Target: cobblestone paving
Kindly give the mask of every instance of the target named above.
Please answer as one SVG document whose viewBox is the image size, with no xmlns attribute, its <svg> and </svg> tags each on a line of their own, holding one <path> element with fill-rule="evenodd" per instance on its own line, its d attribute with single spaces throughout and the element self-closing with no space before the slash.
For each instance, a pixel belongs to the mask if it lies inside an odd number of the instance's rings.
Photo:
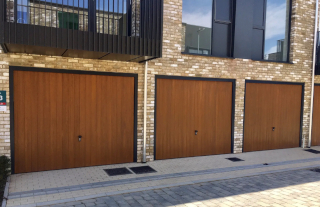
<svg viewBox="0 0 320 207">
<path fill-rule="evenodd" d="M 199 184 L 145 191 L 120 195 L 104 197 L 93 199 L 67 203 L 59 205 L 54 205 L 50 207 L 64 206 L 87 207 L 91 206 L 120 207 L 136 207 L 179 206 L 194 207 L 211 206 L 226 207 L 237 206 L 290 207 L 301 207 L 306 206 L 311 207 L 315 206 L 320 207 L 320 173 L 315 172 L 308 170 L 299 170 L 280 173 L 263 175 L 211 182 Z"/>
</svg>

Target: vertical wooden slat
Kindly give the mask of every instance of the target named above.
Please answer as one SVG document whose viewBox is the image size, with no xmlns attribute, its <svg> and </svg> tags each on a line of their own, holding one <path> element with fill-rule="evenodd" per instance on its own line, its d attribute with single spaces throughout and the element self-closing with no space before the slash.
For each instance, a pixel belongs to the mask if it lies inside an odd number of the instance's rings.
<svg viewBox="0 0 320 207">
<path fill-rule="evenodd" d="M 107 100 L 114 100 L 113 94 L 109 94 L 109 90 L 106 90 L 112 87 L 112 82 L 108 80 L 110 79 L 107 77 L 100 77 L 101 81 L 101 86 L 103 90 L 104 95 L 102 97 L 100 94 L 103 105 L 101 109 L 101 120 L 101 126 L 103 126 L 103 130 L 101 132 L 101 137 L 113 137 L 113 135 L 114 129 L 110 130 L 106 130 L 105 126 L 111 126 L 113 121 L 112 118 L 112 112 L 114 112 L 115 108 L 113 107 L 112 102 Z M 101 153 L 101 158 L 107 161 L 110 157 L 114 156 L 112 154 L 112 140 L 110 139 L 100 139 L 101 141 L 100 149 Z M 109 109 L 113 108 L 111 109 L 113 109 L 109 114 Z M 104 163 L 100 159 L 100 164 Z"/>
<path fill-rule="evenodd" d="M 96 142 L 95 144 L 96 146 L 94 150 L 95 150 L 95 159 L 93 163 L 93 165 L 99 165 L 103 164 L 102 160 L 104 160 L 103 151 L 105 150 L 105 146 L 102 144 L 104 143 L 103 138 L 102 132 L 104 128 L 104 126 L 102 123 L 102 119 L 104 118 L 101 113 L 105 105 L 102 101 L 102 97 L 104 97 L 100 95 L 104 89 L 102 86 L 103 78 L 102 76 L 97 76 L 96 79 L 96 91 L 95 89 L 96 98 L 95 102 L 96 108 L 95 128 L 96 138 Z"/>
<path fill-rule="evenodd" d="M 23 104 L 18 104 L 24 102 L 25 99 L 24 94 L 25 96 L 24 89 L 24 85 L 20 84 L 20 83 L 25 81 L 23 76 L 24 75 L 16 71 L 14 73 L 14 87 L 15 93 L 14 98 L 15 106 L 14 110 L 15 114 L 14 113 L 15 138 L 14 142 L 15 150 L 15 173 L 24 172 L 26 168 L 25 147 L 25 141 L 26 143 L 25 134 L 25 108 Z"/>
<path fill-rule="evenodd" d="M 86 166 L 96 165 L 99 158 L 99 156 L 96 152 L 98 146 L 97 145 L 97 140 L 98 142 L 96 130 L 97 124 L 97 100 L 97 87 L 97 77 L 93 75 L 86 75 L 86 100 L 86 118 L 87 116 L 86 123 L 86 143 L 89 147 L 85 150 L 87 150 L 86 153 L 88 159 L 86 162 Z"/>
<path fill-rule="evenodd" d="M 25 104 L 26 110 L 29 114 L 26 113 L 25 116 L 30 116 L 30 120 L 28 124 L 30 129 L 30 136 L 31 140 L 30 141 L 30 145 L 31 145 L 29 149 L 31 154 L 31 160 L 34 160 L 31 162 L 31 166 L 29 169 L 32 171 L 37 170 L 38 166 L 38 153 L 37 149 L 39 146 L 39 139 L 41 139 L 38 135 L 38 125 L 39 123 L 37 114 L 38 108 L 37 102 L 39 93 L 38 92 L 39 89 L 35 83 L 37 83 L 39 78 L 38 74 L 36 74 L 30 73 L 30 80 L 26 82 L 28 82 L 32 83 L 30 86 L 31 91 L 26 91 L 25 98 L 25 100 L 27 104 Z"/>
<path fill-rule="evenodd" d="M 55 170 L 56 168 L 60 169 L 64 168 L 64 159 L 68 159 L 68 156 L 64 158 L 64 152 L 63 150 L 65 142 L 69 142 L 65 139 L 64 140 L 63 131 L 63 124 L 65 124 L 65 122 L 63 122 L 63 118 L 64 114 L 62 112 L 64 101 L 65 100 L 69 98 L 65 99 L 63 95 L 63 74 L 59 73 L 57 73 L 56 75 L 55 73 L 56 79 L 56 89 L 55 87 L 56 93 L 56 135 L 55 139 L 56 145 L 56 155 L 55 159 L 57 160 L 57 164 L 54 167 Z"/>
<path fill-rule="evenodd" d="M 41 141 L 41 137 L 43 139 L 44 137 L 48 138 L 48 133 L 46 133 L 47 127 L 46 129 L 47 125 L 45 122 L 45 118 L 48 118 L 45 114 L 46 108 L 48 106 L 48 102 L 45 102 L 45 95 L 47 92 L 47 83 L 45 79 L 45 73 L 39 73 L 38 76 L 38 80 L 36 84 L 38 88 L 37 110 L 38 128 L 38 140 L 39 140 L 37 152 L 38 158 L 37 164 L 38 163 L 37 169 L 33 170 L 36 171 L 45 170 L 46 162 L 45 157 L 46 159 L 46 142 Z M 16 131 L 20 130 L 15 126 L 15 131 Z M 19 113 L 16 115 L 21 116 Z M 23 73 L 19 71 L 22 75 L 23 75 Z"/>
<path fill-rule="evenodd" d="M 48 161 L 49 161 L 48 165 L 51 166 L 47 169 L 55 169 L 55 166 L 57 166 L 60 164 L 55 155 L 58 153 L 57 147 L 57 143 L 60 141 L 60 137 L 57 137 L 57 89 L 56 91 L 57 85 L 57 75 L 55 74 L 49 74 L 48 77 L 49 81 L 47 82 L 49 85 L 49 91 L 47 91 L 49 94 L 49 99 L 48 101 L 50 118 L 48 121 L 49 128 L 50 130 L 48 136 L 48 140 L 47 140 L 50 146 L 47 155 L 49 159 Z"/>
<path fill-rule="evenodd" d="M 314 108 L 313 117 L 312 134 L 312 146 L 320 146 L 320 85 L 316 85 L 314 91 Z"/>
<path fill-rule="evenodd" d="M 87 99 L 90 98 L 86 96 L 87 92 L 87 84 L 86 75 L 80 75 L 79 88 L 79 95 L 80 93 L 79 100 L 80 121 L 80 125 L 79 129 L 80 133 L 78 134 L 82 136 L 82 141 L 78 143 L 80 144 L 79 154 L 77 154 L 77 159 L 76 157 L 78 167 L 82 167 L 86 166 L 86 162 L 91 160 L 89 159 L 91 155 L 86 153 L 89 147 L 90 138 L 86 135 L 88 135 L 87 130 L 87 117 L 88 119 L 86 111 L 88 109 L 86 108 L 91 106 L 87 105 Z"/>
<path fill-rule="evenodd" d="M 62 168 L 75 167 L 74 162 L 74 149 L 73 140 L 77 138 L 74 134 L 74 126 L 75 122 L 74 117 L 75 110 L 74 103 L 74 75 L 69 75 L 71 76 L 62 76 L 62 88 L 65 90 L 62 90 L 62 97 L 64 97 L 64 100 L 61 111 L 62 113 L 62 125 L 61 134 L 63 142 L 62 149 L 63 162 L 62 163 Z"/>
<path fill-rule="evenodd" d="M 74 74 L 74 83 L 73 88 L 69 89 L 72 91 L 69 93 L 74 93 L 74 99 L 70 101 L 70 107 L 74 107 L 74 114 L 70 113 L 70 119 L 74 119 L 74 122 L 71 122 L 69 134 L 70 134 L 70 138 L 69 139 L 73 140 L 70 142 L 73 146 L 73 150 L 74 150 L 72 158 L 70 160 L 74 159 L 73 160 L 73 166 L 75 167 L 79 167 L 83 166 L 83 160 L 85 155 L 83 150 L 82 143 L 78 141 L 78 136 L 80 135 L 85 136 L 83 135 L 81 129 L 82 131 L 83 124 L 81 121 L 81 106 L 83 106 L 83 101 L 80 101 L 81 99 L 80 95 L 83 90 L 83 84 L 84 84 L 81 80 L 81 75 Z M 73 134 L 72 132 L 73 129 Z"/>
</svg>

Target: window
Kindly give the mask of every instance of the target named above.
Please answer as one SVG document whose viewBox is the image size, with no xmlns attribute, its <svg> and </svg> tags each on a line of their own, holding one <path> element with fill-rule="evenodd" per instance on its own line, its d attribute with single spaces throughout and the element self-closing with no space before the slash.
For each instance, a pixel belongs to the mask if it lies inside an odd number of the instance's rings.
<svg viewBox="0 0 320 207">
<path fill-rule="evenodd" d="M 290 2 L 289 0 L 267 0 L 266 11 L 266 28 L 264 44 L 265 44 L 264 55 L 264 60 L 283 61 L 287 61 L 288 58 L 289 38 Z"/>
<path fill-rule="evenodd" d="M 197 3 L 193 0 L 183 0 L 182 27 L 182 52 L 187 53 L 225 57 L 241 58 L 258 60 L 283 61 L 288 61 L 290 29 L 290 14 L 291 0 L 209 0 L 197 1 Z"/>
<path fill-rule="evenodd" d="M 71 29 L 78 30 L 79 26 L 79 19 L 78 14 L 65 12 L 60 12 L 59 10 L 58 14 L 59 22 L 59 28 Z"/>
<path fill-rule="evenodd" d="M 17 23 L 26 24 L 30 23 L 29 22 L 29 0 L 17 0 Z"/>
<path fill-rule="evenodd" d="M 182 39 L 183 42 L 182 47 L 182 51 L 187 53 L 202 54 L 211 54 L 212 24 L 212 0 L 203 0 L 195 2 L 194 0 L 183 0 L 183 7 L 182 28 L 183 26 Z"/>
</svg>

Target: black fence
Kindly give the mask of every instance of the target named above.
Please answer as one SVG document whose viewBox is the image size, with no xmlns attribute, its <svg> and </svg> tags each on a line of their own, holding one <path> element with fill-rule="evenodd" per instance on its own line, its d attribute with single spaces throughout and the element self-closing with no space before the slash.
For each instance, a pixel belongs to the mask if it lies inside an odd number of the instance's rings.
<svg viewBox="0 0 320 207">
<path fill-rule="evenodd" d="M 136 55 L 157 57 L 161 56 L 162 21 L 163 5 L 163 0 L 0 0 L 0 29 L 8 31 L 0 32 L 0 38 L 4 39 L 0 43 L 5 44 L 23 44 L 70 49 L 114 53 L 120 53 Z M 127 37 L 131 37 L 131 39 L 123 39 Z"/>
</svg>

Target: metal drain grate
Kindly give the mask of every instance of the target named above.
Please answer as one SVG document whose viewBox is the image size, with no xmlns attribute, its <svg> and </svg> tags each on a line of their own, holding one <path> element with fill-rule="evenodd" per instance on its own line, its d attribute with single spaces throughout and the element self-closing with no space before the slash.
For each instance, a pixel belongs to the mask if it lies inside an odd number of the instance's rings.
<svg viewBox="0 0 320 207">
<path fill-rule="evenodd" d="M 114 176 L 123 175 L 132 174 L 132 172 L 131 172 L 126 168 L 116 168 L 112 169 L 104 169 L 105 172 L 110 176 Z"/>
<path fill-rule="evenodd" d="M 136 174 L 142 174 L 151 173 L 158 172 L 149 166 L 142 166 L 140 167 L 133 167 L 129 169 L 131 170 Z"/>
<path fill-rule="evenodd" d="M 234 162 L 245 161 L 241 159 L 236 157 L 232 157 L 234 158 L 226 158 L 226 159 L 231 161 Z"/>
<path fill-rule="evenodd" d="M 308 149 L 304 151 L 306 151 L 314 154 L 320 154 L 320 151 L 312 149 Z"/>
<path fill-rule="evenodd" d="M 320 168 L 317 168 L 309 170 L 315 172 L 320 173 Z"/>
</svg>

